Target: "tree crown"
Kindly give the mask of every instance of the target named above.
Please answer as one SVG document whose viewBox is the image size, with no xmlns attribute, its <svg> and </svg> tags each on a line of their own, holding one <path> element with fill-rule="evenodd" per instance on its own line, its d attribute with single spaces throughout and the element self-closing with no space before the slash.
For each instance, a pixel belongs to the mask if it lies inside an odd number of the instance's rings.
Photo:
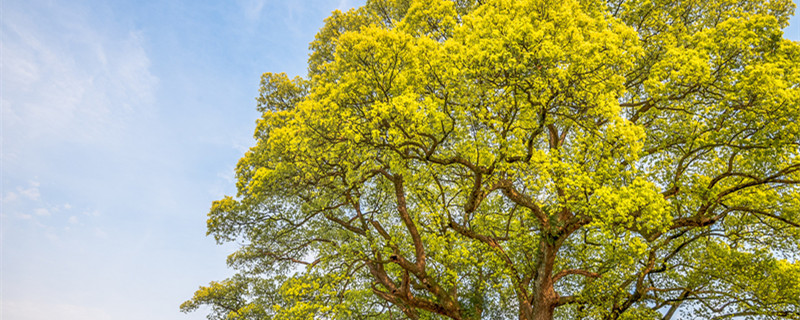
<svg viewBox="0 0 800 320">
<path fill-rule="evenodd" d="M 701 318 L 800 318 L 800 90 L 800 45 L 781 36 L 795 7 L 790 0 L 751 1 L 441 0 L 374 0 L 355 10 L 333 13 L 310 46 L 309 73 L 306 78 L 264 73 L 258 100 L 257 144 L 237 164 L 238 195 L 213 202 L 207 229 L 219 242 L 240 240 L 245 244 L 227 259 L 238 275 L 202 288 L 180 308 L 187 312 L 204 304 L 212 306 L 211 319 L 445 319 L 669 319 L 684 313 Z"/>
</svg>

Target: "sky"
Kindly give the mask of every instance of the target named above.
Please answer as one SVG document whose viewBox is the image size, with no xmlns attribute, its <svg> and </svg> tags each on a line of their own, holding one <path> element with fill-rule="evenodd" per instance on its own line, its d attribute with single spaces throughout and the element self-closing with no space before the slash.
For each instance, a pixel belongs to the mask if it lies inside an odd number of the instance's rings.
<svg viewBox="0 0 800 320">
<path fill-rule="evenodd" d="M 333 9 L 347 10 L 364 0 L 243 0 L 217 1 L 205 0 L 112 0 L 0 0 L 0 181 L 0 320 L 205 319 L 205 310 L 186 315 L 177 309 L 199 286 L 231 275 L 224 258 L 236 248 L 235 243 L 221 246 L 205 235 L 207 211 L 212 201 L 235 193 L 234 168 L 238 159 L 255 143 L 252 137 L 258 115 L 254 105 L 262 72 L 285 72 L 291 76 L 306 74 L 307 45 Z M 800 41 L 800 19 L 794 17 L 785 37 Z"/>
<path fill-rule="evenodd" d="M 178 0 L 155 1 L 37 0 L 0 0 L 2 29 L 0 92 L 2 131 L 0 166 L 2 171 L 0 320 L 205 319 L 203 310 L 185 316 L 178 308 L 200 285 L 232 275 L 224 261 L 235 245 L 219 246 L 206 234 L 206 214 L 213 200 L 235 193 L 234 168 L 239 158 L 254 143 L 253 132 L 258 114 L 254 105 L 262 72 L 285 72 L 291 75 L 305 75 L 309 43 L 332 10 L 352 8 L 359 1 L 278 1 L 256 0 L 218 1 Z"/>
</svg>

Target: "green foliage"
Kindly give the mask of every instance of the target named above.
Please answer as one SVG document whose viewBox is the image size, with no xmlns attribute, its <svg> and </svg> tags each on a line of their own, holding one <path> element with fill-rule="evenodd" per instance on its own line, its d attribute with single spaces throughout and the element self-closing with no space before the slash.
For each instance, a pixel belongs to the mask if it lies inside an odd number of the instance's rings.
<svg viewBox="0 0 800 320">
<path fill-rule="evenodd" d="M 237 195 L 213 202 L 207 228 L 218 242 L 240 241 L 244 245 L 227 260 L 238 275 L 202 288 L 180 308 L 187 312 L 208 304 L 211 319 L 670 319 L 679 316 L 698 318 L 799 319 L 800 307 L 800 44 L 781 37 L 795 6 L 788 0 L 753 1 L 437 0 L 375 0 L 358 9 L 333 13 L 312 43 L 308 77 L 291 79 L 283 74 L 263 74 L 258 102 L 257 143 L 237 164 Z"/>
<path fill-rule="evenodd" d="M 263 319 L 272 319 L 271 305 L 278 303 L 275 299 L 275 282 L 258 278 L 248 278 L 240 274 L 221 282 L 212 282 L 206 287 L 202 287 L 197 291 L 192 299 L 183 303 L 180 307 L 181 311 L 186 312 L 196 311 L 201 305 L 211 306 L 212 313 L 207 318 L 215 320 L 240 320 Z"/>
</svg>

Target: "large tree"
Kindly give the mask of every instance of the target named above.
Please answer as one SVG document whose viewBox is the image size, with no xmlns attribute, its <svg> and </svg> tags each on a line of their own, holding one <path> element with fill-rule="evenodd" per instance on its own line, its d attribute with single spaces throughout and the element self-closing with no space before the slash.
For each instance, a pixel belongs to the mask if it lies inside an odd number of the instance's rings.
<svg viewBox="0 0 800 320">
<path fill-rule="evenodd" d="M 290 79 L 282 74 L 264 74 L 258 101 L 257 143 L 237 164 L 238 194 L 215 202 L 209 214 L 208 232 L 220 242 L 235 241 L 243 244 L 227 261 L 238 273 L 232 278 L 203 287 L 181 307 L 186 312 L 208 304 L 211 319 L 626 319 L 726 318 L 751 319 L 800 319 L 800 44 L 782 38 L 795 5 L 789 0 L 375 0 L 358 9 L 333 13 L 312 43 L 308 77 Z"/>
</svg>

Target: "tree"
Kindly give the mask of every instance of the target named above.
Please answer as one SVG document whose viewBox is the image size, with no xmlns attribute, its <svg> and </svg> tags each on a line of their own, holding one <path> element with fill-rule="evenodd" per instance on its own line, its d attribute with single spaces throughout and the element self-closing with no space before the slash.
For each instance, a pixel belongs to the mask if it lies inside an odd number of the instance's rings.
<svg viewBox="0 0 800 320">
<path fill-rule="evenodd" d="M 258 100 L 257 144 L 237 164 L 238 195 L 214 202 L 209 214 L 208 231 L 218 242 L 237 241 L 244 243 L 227 261 L 238 273 L 234 278 L 202 288 L 181 307 L 186 312 L 210 304 L 210 319 L 657 319 L 696 318 L 719 319 L 800 319 L 800 44 L 782 38 L 795 7 L 790 0 L 558 0 L 370 0 L 365 6 L 344 13 L 335 11 L 312 42 L 307 79 L 264 73 Z"/>
</svg>

